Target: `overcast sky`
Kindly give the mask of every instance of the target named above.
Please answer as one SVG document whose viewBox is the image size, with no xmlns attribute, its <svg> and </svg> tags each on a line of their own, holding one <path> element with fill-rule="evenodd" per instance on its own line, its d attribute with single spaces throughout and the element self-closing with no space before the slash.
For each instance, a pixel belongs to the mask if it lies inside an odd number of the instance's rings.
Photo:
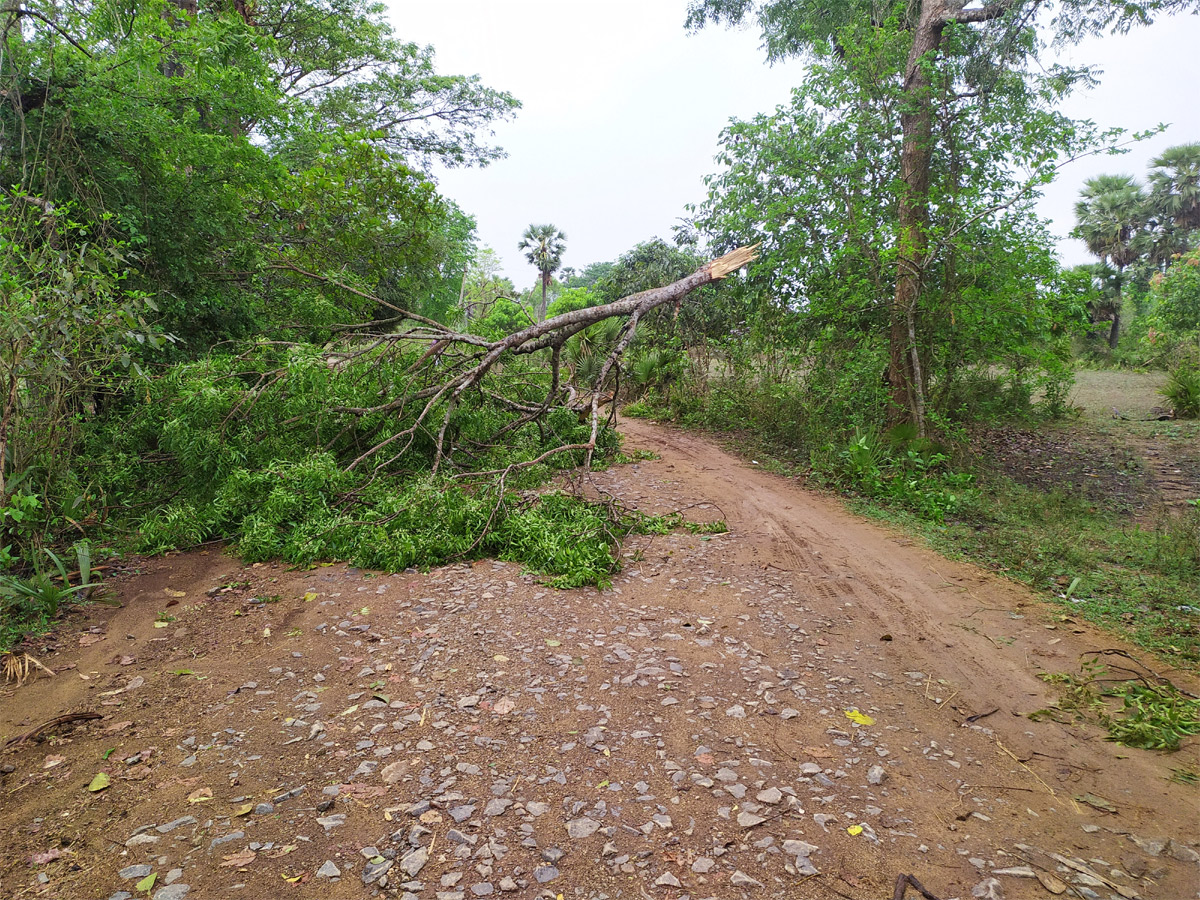
<svg viewBox="0 0 1200 900">
<path fill-rule="evenodd" d="M 524 104 L 514 121 L 498 125 L 494 139 L 510 156 L 486 168 L 435 172 L 443 192 L 477 218 L 480 241 L 496 250 L 518 287 L 533 283 L 535 273 L 515 247 L 528 224 L 550 222 L 568 234 L 564 265 L 577 267 L 613 259 L 639 242 L 659 235 L 668 240 L 686 205 L 704 200 L 704 176 L 714 173 L 719 133 L 731 118 L 747 118 L 786 102 L 805 69 L 799 61 L 766 66 L 757 31 L 710 28 L 694 36 L 683 30 L 687 0 L 387 0 L 398 36 L 436 47 L 438 68 L 445 74 L 480 74 L 486 85 L 511 92 Z M 1171 122 L 1165 135 L 1138 145 L 1126 156 L 1082 160 L 1066 168 L 1040 207 L 1061 236 L 1072 228 L 1075 197 L 1084 179 L 1101 171 L 1144 176 L 1147 161 L 1168 145 L 1200 141 L 1200 16 L 1179 16 L 1126 36 L 1087 43 L 1071 50 L 1067 61 L 1102 65 L 1106 71 L 1100 87 L 1070 102 L 1068 113 L 1136 131 Z M 1066 263 L 1087 261 L 1087 253 L 1079 243 L 1065 239 L 1059 246 Z"/>
</svg>

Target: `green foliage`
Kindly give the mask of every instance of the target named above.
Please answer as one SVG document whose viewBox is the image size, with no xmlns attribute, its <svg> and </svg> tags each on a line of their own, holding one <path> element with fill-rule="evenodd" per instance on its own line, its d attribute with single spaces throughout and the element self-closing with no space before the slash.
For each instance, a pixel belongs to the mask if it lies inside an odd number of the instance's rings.
<svg viewBox="0 0 1200 900">
<path fill-rule="evenodd" d="M 569 287 L 560 291 L 555 299 L 549 305 L 547 309 L 547 317 L 550 318 L 567 313 L 596 306 L 606 301 L 604 297 L 591 289 L 584 287 Z"/>
<path fill-rule="evenodd" d="M 1178 417 L 1190 419 L 1200 418 L 1200 368 L 1193 366 L 1182 366 L 1170 372 L 1166 383 L 1160 392 L 1170 403 Z"/>
<path fill-rule="evenodd" d="M 497 340 L 531 325 L 534 321 L 532 314 L 526 307 L 507 297 L 499 297 L 492 301 L 483 317 L 472 322 L 472 332 L 490 340 Z"/>
<path fill-rule="evenodd" d="M 56 207 L 40 198 L 19 195 L 15 200 L 0 196 L 0 563 L 14 565 L 19 557 L 32 564 L 45 531 L 64 506 L 71 507 L 79 494 L 68 476 L 78 430 L 96 415 L 111 389 L 140 372 L 137 360 L 141 350 L 163 346 L 165 337 L 147 321 L 155 307 L 143 293 L 127 288 L 125 247 L 73 221 L 73 207 Z"/>
<path fill-rule="evenodd" d="M 26 632 L 40 630 L 55 618 L 64 602 L 78 594 L 85 596 L 96 588 L 91 565 L 91 547 L 85 540 L 73 545 L 80 583 L 72 585 L 66 565 L 62 558 L 49 549 L 44 549 L 44 554 L 53 564 L 57 576 L 48 570 L 40 558 L 35 561 L 34 571 L 28 576 L 6 575 L 0 573 L 0 651 L 7 650 Z"/>
<path fill-rule="evenodd" d="M 560 469 L 584 462 L 583 450 L 553 455 L 538 465 L 512 469 L 505 483 L 489 477 L 462 478 L 432 472 L 434 434 L 419 428 L 384 465 L 352 467 L 364 449 L 392 437 L 412 423 L 413 413 L 363 415 L 351 411 L 377 404 L 379 391 L 403 381 L 424 347 L 364 354 L 332 367 L 318 348 L 262 343 L 237 356 L 219 355 L 174 368 L 149 384 L 148 392 L 88 437 L 88 475 L 107 496 L 139 497 L 141 508 L 127 512 L 121 524 L 136 531 L 141 551 L 159 552 L 219 538 L 234 541 L 238 552 L 249 561 L 281 558 L 302 566 L 332 558 L 386 571 L 490 555 L 523 562 L 535 571 L 555 575 L 563 585 L 601 582 L 617 568 L 611 547 L 621 535 L 642 525 L 638 517 L 562 494 L 524 495 Z M 540 429 L 531 423 L 497 443 L 491 437 L 506 421 L 505 399 L 479 391 L 461 397 L 450 421 L 456 444 L 445 462 L 446 473 L 498 470 L 528 462 L 561 445 L 586 443 L 591 430 L 568 408 L 553 409 Z M 550 377 L 540 361 L 507 365 L 508 399 L 527 403 L 542 396 Z M 619 449 L 615 431 L 603 429 L 597 452 L 602 460 Z"/>
<path fill-rule="evenodd" d="M 1081 676 L 1064 673 L 1047 673 L 1042 675 L 1043 680 L 1061 687 L 1063 692 L 1058 708 L 1095 722 L 1107 730 L 1109 740 L 1134 748 L 1172 752 L 1179 751 L 1184 738 L 1200 733 L 1200 700 L 1184 693 L 1164 679 L 1152 677 L 1111 677 L 1107 668 L 1093 658 L 1083 662 Z M 1052 715 L 1051 711 L 1042 711 L 1034 716 Z"/>
<path fill-rule="evenodd" d="M 949 455 L 935 443 L 906 432 L 911 426 L 898 426 L 880 439 L 860 432 L 834 457 L 839 465 L 831 474 L 853 490 L 873 499 L 883 499 L 909 509 L 925 519 L 939 523 L 963 509 L 974 497 L 974 476 L 969 473 L 952 471 L 948 466 Z"/>
<path fill-rule="evenodd" d="M 1156 313 L 1165 328 L 1182 335 L 1195 335 L 1200 333 L 1200 248 L 1183 255 L 1172 263 L 1167 272 L 1154 280 L 1153 294 L 1157 302 Z"/>
</svg>

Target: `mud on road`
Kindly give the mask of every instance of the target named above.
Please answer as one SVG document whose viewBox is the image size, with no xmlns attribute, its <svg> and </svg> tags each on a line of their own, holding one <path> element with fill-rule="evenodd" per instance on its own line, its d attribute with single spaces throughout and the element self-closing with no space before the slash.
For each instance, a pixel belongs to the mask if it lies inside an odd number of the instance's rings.
<svg viewBox="0 0 1200 900">
<path fill-rule="evenodd" d="M 1122 644 L 1041 604 L 1026 591 L 970 566 L 950 562 L 810 492 L 731 457 L 700 438 L 631 421 L 627 441 L 660 457 L 596 475 L 595 486 L 651 513 L 687 508 L 690 519 L 726 519 L 729 534 L 633 537 L 611 590 L 552 591 L 514 565 L 488 561 L 385 576 L 337 565 L 301 572 L 267 564 L 247 567 L 215 550 L 161 557 L 112 582 L 123 609 L 91 609 L 63 624 L 44 659 L 58 674 L 0 692 L 0 744 L 66 712 L 87 711 L 103 715 L 0 753 L 0 896 L 17 898 L 342 898 L 378 896 L 449 900 L 492 896 L 574 898 L 886 898 L 898 873 L 912 873 L 937 897 L 1187 898 L 1200 896 L 1200 791 L 1170 778 L 1174 769 L 1200 771 L 1196 740 L 1169 757 L 1107 743 L 1098 729 L 1028 718 L 1056 698 L 1037 673 L 1074 670 L 1080 652 Z M 110 786 L 88 791 L 102 771 Z"/>
</svg>

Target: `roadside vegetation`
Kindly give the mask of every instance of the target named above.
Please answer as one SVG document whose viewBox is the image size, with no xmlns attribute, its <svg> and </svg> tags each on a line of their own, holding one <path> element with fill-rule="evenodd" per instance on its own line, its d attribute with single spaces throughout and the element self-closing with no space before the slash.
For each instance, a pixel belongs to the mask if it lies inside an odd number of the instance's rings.
<svg viewBox="0 0 1200 900">
<path fill-rule="evenodd" d="M 379 5 L 358 0 L 199 6 L 147 0 L 119 13 L 83 3 L 40 14 L 32 4 L 0 10 L 0 456 L 0 650 L 49 623 L 64 603 L 88 595 L 108 553 L 152 553 L 223 541 L 245 557 L 311 565 L 331 558 L 390 571 L 485 555 L 520 561 L 558 586 L 604 584 L 618 565 L 617 542 L 631 531 L 681 526 L 585 498 L 573 474 L 621 459 L 612 409 L 748 436 L 759 454 L 995 570 L 1028 583 L 1074 616 L 1100 622 L 1180 665 L 1200 666 L 1200 513 L 1189 490 L 1200 401 L 1200 144 L 1183 141 L 1155 160 L 1143 184 L 1126 175 L 1091 179 L 1080 192 L 1077 230 L 1098 263 L 1064 270 L 1032 203 L 1070 158 L 1120 151 L 1141 137 L 1066 118 L 1059 101 L 1089 83 L 1090 70 L 1049 65 L 1045 46 L 1200 9 L 1194 1 L 1034 3 L 839 3 L 693 1 L 687 25 L 755 24 L 771 59 L 803 55 L 811 67 L 788 105 L 727 127 L 706 193 L 670 239 L 648 238 L 614 260 L 564 268 L 569 241 L 557 224 L 533 224 L 512 242 L 538 273 L 525 291 L 504 277 L 497 252 L 478 243 L 472 216 L 439 193 L 429 163 L 485 166 L 503 153 L 478 137 L 520 108 L 517 99 L 472 77 L 439 74 L 432 51 L 398 39 Z M 1080 366 L 1134 366 L 1163 372 L 1160 408 L 1112 409 L 1106 446 L 1129 444 L 1132 463 L 1113 450 L 1107 471 L 1085 471 L 1100 420 L 1077 413 L 1072 384 Z M 1160 445 L 1183 475 L 1167 498 L 1147 453 Z M 1047 471 L 1019 463 L 1023 453 L 1064 447 Z M 1135 420 L 1162 419 L 1175 441 L 1136 432 Z M 1132 471 L 1149 487 L 1133 497 L 1122 486 Z"/>
</svg>

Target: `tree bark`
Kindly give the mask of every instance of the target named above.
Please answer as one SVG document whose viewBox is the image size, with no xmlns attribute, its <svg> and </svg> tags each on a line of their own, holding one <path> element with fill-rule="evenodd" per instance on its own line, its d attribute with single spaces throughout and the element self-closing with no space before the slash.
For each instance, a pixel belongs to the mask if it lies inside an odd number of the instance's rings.
<svg viewBox="0 0 1200 900">
<path fill-rule="evenodd" d="M 890 314 L 888 380 L 892 398 L 891 422 L 912 421 L 923 436 L 925 428 L 925 401 L 917 336 L 924 269 L 927 259 L 930 220 L 929 195 L 933 155 L 933 126 L 934 110 L 928 69 L 940 47 L 945 28 L 952 23 L 980 23 L 998 18 L 1014 7 L 1019 0 L 999 0 L 980 8 L 965 10 L 966 0 L 925 0 L 920 5 L 903 82 L 905 101 L 901 116 L 901 193 L 898 211 L 897 278 Z"/>
<path fill-rule="evenodd" d="M 942 3 L 928 0 L 921 7 L 905 71 L 904 90 L 906 105 L 901 114 L 902 147 L 901 152 L 902 193 L 898 209 L 898 264 L 896 285 L 890 317 L 888 378 L 892 397 L 891 421 L 912 421 L 923 431 L 923 392 L 915 371 L 919 366 L 919 354 L 914 338 L 928 240 L 930 179 L 932 164 L 932 135 L 933 109 L 927 65 L 939 47 L 946 22 Z"/>
</svg>

